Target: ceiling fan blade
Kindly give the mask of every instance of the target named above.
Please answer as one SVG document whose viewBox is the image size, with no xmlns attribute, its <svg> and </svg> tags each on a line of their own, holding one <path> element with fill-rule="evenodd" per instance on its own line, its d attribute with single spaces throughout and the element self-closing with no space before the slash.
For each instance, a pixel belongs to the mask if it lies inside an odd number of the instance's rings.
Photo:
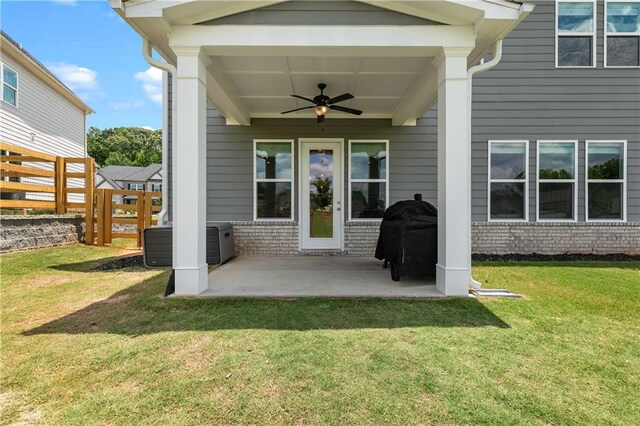
<svg viewBox="0 0 640 426">
<path fill-rule="evenodd" d="M 349 93 L 346 93 L 333 98 L 332 98 L 327 101 L 329 104 L 333 104 L 352 99 L 355 97 L 353 95 Z"/>
<path fill-rule="evenodd" d="M 317 118 L 317 123 L 323 123 L 325 120 L 325 116 L 323 115 L 318 115 Z"/>
<path fill-rule="evenodd" d="M 307 106 L 309 107 L 304 107 L 291 110 L 283 112 L 280 113 L 282 114 L 286 114 L 297 111 L 309 109 L 316 108 L 313 106 Z"/>
<path fill-rule="evenodd" d="M 293 94 L 293 95 L 290 96 L 307 101 L 315 104 L 316 102 L 314 100 L 301 96 Z"/>
<path fill-rule="evenodd" d="M 360 115 L 364 112 L 363 111 L 345 107 L 334 105 L 330 105 L 329 107 L 330 109 L 339 111 L 355 115 Z"/>
</svg>

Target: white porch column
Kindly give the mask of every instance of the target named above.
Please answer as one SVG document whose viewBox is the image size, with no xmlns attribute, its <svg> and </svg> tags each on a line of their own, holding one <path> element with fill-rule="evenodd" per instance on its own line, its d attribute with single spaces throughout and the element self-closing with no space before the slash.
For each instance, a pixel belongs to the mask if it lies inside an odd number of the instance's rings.
<svg viewBox="0 0 640 426">
<path fill-rule="evenodd" d="M 468 291 L 471 263 L 471 250 L 469 237 L 471 200 L 468 196 L 470 181 L 470 139 L 467 129 L 470 118 L 467 106 L 467 59 L 470 49 L 444 48 L 435 63 L 438 68 L 438 261 L 436 275 L 436 284 L 439 291 L 449 296 L 468 296 Z"/>
<path fill-rule="evenodd" d="M 193 48 L 174 48 L 177 58 L 177 68 L 175 100 L 177 104 L 176 137 L 172 148 L 173 162 L 173 239 L 174 243 L 173 262 L 175 273 L 175 295 L 197 295 L 207 289 L 206 238 L 206 69 L 203 61 L 205 57 L 200 47 Z"/>
</svg>

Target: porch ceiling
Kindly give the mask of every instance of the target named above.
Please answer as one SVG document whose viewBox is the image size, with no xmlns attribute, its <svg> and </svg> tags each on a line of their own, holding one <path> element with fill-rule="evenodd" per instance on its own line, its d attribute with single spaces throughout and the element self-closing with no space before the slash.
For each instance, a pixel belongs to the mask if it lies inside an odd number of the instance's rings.
<svg viewBox="0 0 640 426">
<path fill-rule="evenodd" d="M 326 95 L 335 96 L 348 92 L 353 94 L 357 98 L 340 104 L 365 111 L 362 118 L 392 118 L 417 78 L 431 67 L 432 57 L 307 57 L 291 56 L 269 57 L 245 56 L 210 56 L 212 64 L 223 76 L 253 118 L 276 117 L 283 117 L 280 112 L 311 105 L 306 102 L 289 96 L 294 93 L 311 98 L 319 93 L 317 83 L 327 83 Z M 294 118 L 314 118 L 312 109 L 289 114 L 285 117 Z M 331 111 L 330 118 L 353 118 L 353 115 Z"/>
</svg>

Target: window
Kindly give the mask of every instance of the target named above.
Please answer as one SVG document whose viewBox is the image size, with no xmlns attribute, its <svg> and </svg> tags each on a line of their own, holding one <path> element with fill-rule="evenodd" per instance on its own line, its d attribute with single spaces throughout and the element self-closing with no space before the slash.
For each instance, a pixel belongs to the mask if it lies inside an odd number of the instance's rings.
<svg viewBox="0 0 640 426">
<path fill-rule="evenodd" d="M 3 63 L 1 66 L 2 69 L 0 82 L 2 82 L 2 101 L 8 104 L 13 106 L 17 106 L 18 82 L 18 76 L 17 72 Z"/>
<path fill-rule="evenodd" d="M 254 145 L 254 219 L 285 220 L 293 220 L 293 149 L 293 141 L 255 140 Z"/>
<path fill-rule="evenodd" d="M 586 169 L 587 189 L 585 202 L 586 206 L 586 220 L 605 221 L 617 220 L 621 221 L 626 220 L 626 141 L 586 141 L 586 160 L 585 165 Z"/>
<path fill-rule="evenodd" d="M 152 186 L 151 187 L 153 192 L 161 192 L 162 190 L 162 184 L 158 183 L 154 183 L 150 185 Z"/>
<path fill-rule="evenodd" d="M 128 188 L 129 190 L 144 191 L 145 189 L 145 188 L 144 184 L 140 183 L 130 183 L 128 184 Z"/>
<path fill-rule="evenodd" d="M 490 221 L 528 221 L 528 159 L 529 141 L 489 141 L 489 200 L 488 204 L 489 208 L 488 216 Z"/>
<path fill-rule="evenodd" d="M 350 169 L 349 174 L 350 197 L 349 220 L 362 220 L 381 219 L 388 204 L 388 141 L 375 140 L 349 141 L 349 153 Z"/>
<path fill-rule="evenodd" d="M 595 66 L 595 0 L 587 1 L 565 0 L 558 0 L 556 3 L 556 67 L 591 67 Z"/>
<path fill-rule="evenodd" d="M 542 221 L 575 221 L 577 218 L 576 214 L 577 196 L 577 141 L 538 141 L 537 173 L 538 177 L 537 190 L 537 220 Z"/>
<path fill-rule="evenodd" d="M 605 66 L 612 67 L 640 67 L 640 1 L 637 0 L 633 1 L 605 1 Z"/>
</svg>

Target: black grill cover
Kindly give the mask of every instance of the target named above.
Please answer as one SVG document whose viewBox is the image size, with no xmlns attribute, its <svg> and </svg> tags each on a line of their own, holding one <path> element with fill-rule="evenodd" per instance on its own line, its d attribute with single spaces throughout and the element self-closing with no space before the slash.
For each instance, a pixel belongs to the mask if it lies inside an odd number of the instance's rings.
<svg viewBox="0 0 640 426">
<path fill-rule="evenodd" d="M 435 277 L 437 258 L 437 209 L 431 204 L 422 200 L 418 193 L 415 200 L 397 202 L 386 210 L 380 227 L 380 233 L 375 254 L 377 259 L 390 263 L 392 279 L 396 281 L 402 276 L 421 277 Z"/>
</svg>

